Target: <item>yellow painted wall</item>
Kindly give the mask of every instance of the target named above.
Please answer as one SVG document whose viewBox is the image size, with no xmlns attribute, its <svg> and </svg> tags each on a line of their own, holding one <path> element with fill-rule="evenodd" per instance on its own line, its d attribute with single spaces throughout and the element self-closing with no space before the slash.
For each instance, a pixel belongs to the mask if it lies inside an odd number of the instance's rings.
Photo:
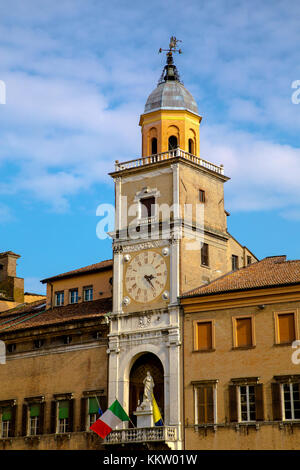
<svg viewBox="0 0 300 470">
<path fill-rule="evenodd" d="M 74 288 L 78 288 L 78 294 L 81 298 L 78 303 L 83 302 L 83 288 L 87 286 L 93 286 L 93 300 L 99 300 L 97 299 L 107 298 L 112 296 L 112 287 L 109 281 L 112 276 L 112 268 L 104 271 L 93 273 L 83 274 L 69 278 L 56 280 L 52 282 L 52 288 L 50 281 L 47 285 L 47 307 L 50 308 L 51 306 L 51 291 L 53 294 L 53 305 L 55 305 L 55 301 L 54 297 L 56 291 L 64 291 L 64 305 L 69 305 L 69 290 Z M 103 294 L 99 295 L 101 291 Z"/>
<path fill-rule="evenodd" d="M 282 302 L 268 305 L 266 297 L 266 306 L 262 311 L 258 306 L 233 308 L 186 314 L 184 318 L 184 378 L 186 441 L 186 449 L 300 449 L 300 427 L 293 427 L 293 433 L 288 425 L 281 430 L 278 423 L 273 423 L 271 392 L 271 384 L 274 375 L 300 374 L 300 366 L 292 363 L 291 356 L 294 351 L 290 345 L 275 345 L 275 327 L 274 312 L 300 309 L 300 302 Z M 248 430 L 244 427 L 237 431 L 234 424 L 229 423 L 229 404 L 228 387 L 231 379 L 242 377 L 260 377 L 259 383 L 264 384 L 264 406 L 265 422 L 260 424 L 259 430 L 253 429 Z M 219 380 L 217 387 L 217 402 L 218 424 L 223 425 L 217 428 L 216 433 L 212 430 L 194 430 L 194 398 L 192 381 L 211 380 Z M 238 315 L 253 315 L 255 326 L 255 347 L 250 349 L 233 349 L 233 330 L 232 317 Z M 193 325 L 196 320 L 213 320 L 215 324 L 215 351 L 209 352 L 194 352 L 194 334 Z"/>
</svg>

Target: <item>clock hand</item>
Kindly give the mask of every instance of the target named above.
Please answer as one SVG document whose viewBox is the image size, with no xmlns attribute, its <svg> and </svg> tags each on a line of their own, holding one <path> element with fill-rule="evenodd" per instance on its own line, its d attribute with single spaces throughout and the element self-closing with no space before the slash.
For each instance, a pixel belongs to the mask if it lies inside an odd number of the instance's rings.
<svg viewBox="0 0 300 470">
<path fill-rule="evenodd" d="M 144 278 L 148 281 L 152 288 L 153 290 L 154 288 L 154 287 L 151 281 L 151 279 L 154 277 L 151 275 L 153 277 L 147 276 L 149 275 L 144 275 Z"/>
</svg>

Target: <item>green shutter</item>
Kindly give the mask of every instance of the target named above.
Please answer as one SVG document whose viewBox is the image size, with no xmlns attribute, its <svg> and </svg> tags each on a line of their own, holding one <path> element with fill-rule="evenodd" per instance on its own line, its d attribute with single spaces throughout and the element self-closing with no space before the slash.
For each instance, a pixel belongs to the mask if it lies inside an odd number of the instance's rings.
<svg viewBox="0 0 300 470">
<path fill-rule="evenodd" d="M 2 421 L 11 421 L 12 419 L 12 408 L 10 407 L 5 407 L 2 412 Z"/>
<path fill-rule="evenodd" d="M 30 406 L 30 417 L 36 417 L 40 416 L 40 404 L 34 404 Z"/>
<path fill-rule="evenodd" d="M 65 400 L 59 402 L 59 419 L 69 418 L 69 401 Z"/>
<path fill-rule="evenodd" d="M 98 414 L 99 408 L 98 402 L 96 398 L 89 398 L 89 414 Z"/>
</svg>

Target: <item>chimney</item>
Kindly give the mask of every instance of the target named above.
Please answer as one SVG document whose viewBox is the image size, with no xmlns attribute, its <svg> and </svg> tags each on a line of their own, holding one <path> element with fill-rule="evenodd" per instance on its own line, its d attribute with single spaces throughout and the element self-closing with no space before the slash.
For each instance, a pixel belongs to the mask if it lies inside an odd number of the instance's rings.
<svg viewBox="0 0 300 470">
<path fill-rule="evenodd" d="M 11 251 L 10 251 L 0 253 L 0 287 L 1 297 L 16 302 L 20 303 L 24 302 L 24 279 L 17 277 L 16 269 L 17 261 L 21 256 Z"/>
</svg>

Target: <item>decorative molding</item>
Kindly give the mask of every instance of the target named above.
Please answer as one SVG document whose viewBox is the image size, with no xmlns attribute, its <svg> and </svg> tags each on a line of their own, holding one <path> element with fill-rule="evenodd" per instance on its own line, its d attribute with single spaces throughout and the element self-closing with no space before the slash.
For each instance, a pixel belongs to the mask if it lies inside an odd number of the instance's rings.
<svg viewBox="0 0 300 470">
<path fill-rule="evenodd" d="M 146 315 L 144 316 L 140 316 L 138 320 L 138 326 L 139 328 L 143 328 L 147 327 L 151 325 L 151 317 L 150 315 Z"/>
<path fill-rule="evenodd" d="M 170 241 L 166 240 L 154 240 L 152 241 L 147 241 L 143 242 L 133 245 L 122 246 L 122 251 L 125 253 L 129 253 L 146 249 L 157 248 L 168 245 Z"/>
</svg>

